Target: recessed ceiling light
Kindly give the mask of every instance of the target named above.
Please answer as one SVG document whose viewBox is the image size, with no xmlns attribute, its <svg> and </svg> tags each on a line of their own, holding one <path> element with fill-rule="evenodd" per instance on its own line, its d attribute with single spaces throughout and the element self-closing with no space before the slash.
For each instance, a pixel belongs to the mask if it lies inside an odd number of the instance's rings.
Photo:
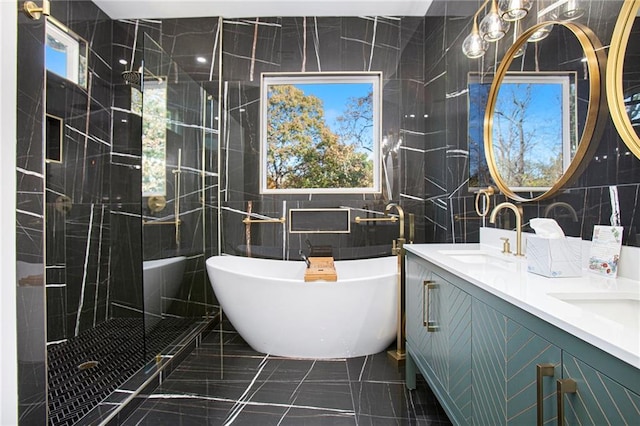
<svg viewBox="0 0 640 426">
<path fill-rule="evenodd" d="M 127 60 L 123 59 L 119 59 L 119 63 L 123 65 L 126 65 L 128 63 Z"/>
<path fill-rule="evenodd" d="M 201 56 L 198 56 L 196 59 L 197 62 L 200 63 L 206 63 L 207 61 L 207 59 Z"/>
</svg>

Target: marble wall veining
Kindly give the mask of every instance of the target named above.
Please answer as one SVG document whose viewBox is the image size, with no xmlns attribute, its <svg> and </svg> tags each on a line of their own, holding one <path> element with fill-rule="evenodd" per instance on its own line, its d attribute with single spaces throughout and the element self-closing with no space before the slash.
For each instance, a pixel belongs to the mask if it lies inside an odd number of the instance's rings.
<svg viewBox="0 0 640 426">
<path fill-rule="evenodd" d="M 89 49 L 87 87 L 82 88 L 47 70 L 45 87 L 46 113 L 63 119 L 62 162 L 46 162 L 46 222 L 47 247 L 45 251 L 47 282 L 47 343 L 56 344 L 89 329 L 108 318 L 108 299 L 110 251 L 109 195 L 111 136 L 111 47 L 110 43 L 111 27 L 110 18 L 91 3 L 83 2 L 53 2 L 51 8 L 52 16 L 87 41 Z"/>
<path fill-rule="evenodd" d="M 143 309 L 142 290 L 142 260 L 184 253 L 188 257 L 187 269 L 179 295 L 165 302 L 165 313 L 172 316 L 200 317 L 215 310 L 216 303 L 206 277 L 204 259 L 217 252 L 217 130 L 212 126 L 202 126 L 204 116 L 213 121 L 216 99 L 202 90 L 181 89 L 176 77 L 173 103 L 177 109 L 185 108 L 172 123 L 177 132 L 169 134 L 170 148 L 184 147 L 181 215 L 183 222 L 180 253 L 163 243 L 166 236 L 143 232 L 142 219 L 148 219 L 141 193 L 142 117 L 132 109 L 131 88 L 121 77 L 122 70 L 136 69 L 141 65 L 145 35 L 167 43 L 187 31 L 176 22 L 168 22 L 166 35 L 159 20 L 113 21 L 91 2 L 59 0 L 51 2 L 51 15 L 86 41 L 89 47 L 87 88 L 82 88 L 44 69 L 45 20 L 31 21 L 19 13 L 18 20 L 17 176 L 17 244 L 18 396 L 20 424 L 47 424 L 47 412 L 47 394 L 47 352 L 51 345 L 60 345 L 115 318 L 141 318 Z M 63 120 L 62 162 L 45 162 L 45 136 L 42 130 L 45 111 Z M 219 43 L 212 42 L 209 51 L 210 63 L 206 81 L 201 86 L 217 90 Z M 213 41 L 219 35 L 217 18 L 207 19 L 207 34 Z M 177 163 L 174 152 L 169 157 L 169 180 Z M 144 361 L 145 354 L 139 351 L 129 355 Z M 142 327 L 136 339 L 144 339 Z M 118 60 L 127 59 L 126 67 Z M 196 109 L 189 113 L 188 104 Z M 167 45 L 175 48 L 178 42 Z"/>
<path fill-rule="evenodd" d="M 44 263 L 44 155 L 42 151 L 44 107 L 42 95 L 44 87 L 44 55 L 30 55 L 25 52 L 44 51 L 44 23 L 40 21 L 30 21 L 22 16 L 18 16 L 17 116 L 16 189 L 16 237 L 17 281 L 16 286 L 18 381 L 18 417 L 22 424 L 43 424 L 46 420 L 46 349 L 44 300 L 45 296 Z"/>
<path fill-rule="evenodd" d="M 349 258 L 373 255 L 390 254 L 391 241 L 398 236 L 397 224 L 373 226 L 352 224 L 352 232 L 348 234 L 289 234 L 285 225 L 259 224 L 247 227 L 241 221 L 248 212 L 274 217 L 286 217 L 289 208 L 346 207 L 352 209 L 352 218 L 382 211 L 388 202 L 395 201 L 417 216 L 416 228 L 422 229 L 423 196 L 424 110 L 424 64 L 423 41 L 425 32 L 423 19 L 418 17 L 288 17 L 225 19 L 223 38 L 223 109 L 225 113 L 221 143 L 222 248 L 225 253 L 246 255 L 252 246 L 253 252 L 276 257 L 298 259 L 298 249 L 307 249 L 306 238 L 314 245 L 332 245 L 335 258 Z M 258 183 L 260 144 L 260 77 L 262 72 L 304 72 L 327 71 L 337 72 L 370 71 L 383 72 L 382 133 L 395 147 L 385 162 L 390 172 L 389 184 L 381 194 L 332 194 L 290 195 L 260 194 Z"/>
</svg>

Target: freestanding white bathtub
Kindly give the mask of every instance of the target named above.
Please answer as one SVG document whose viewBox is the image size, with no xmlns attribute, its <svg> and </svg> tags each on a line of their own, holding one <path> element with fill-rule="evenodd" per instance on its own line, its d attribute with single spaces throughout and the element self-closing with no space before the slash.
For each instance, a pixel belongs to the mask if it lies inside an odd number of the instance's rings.
<svg viewBox="0 0 640 426">
<path fill-rule="evenodd" d="M 338 282 L 304 282 L 305 262 L 250 258 L 234 256 L 214 256 L 206 260 L 208 275 L 223 312 L 246 342 L 256 351 L 273 355 L 300 358 L 349 358 L 377 353 L 386 349 L 395 338 L 397 322 L 397 257 L 389 257 L 335 262 Z"/>
<path fill-rule="evenodd" d="M 145 316 L 150 319 L 157 318 L 161 318 L 163 311 L 163 300 L 172 298 L 177 296 L 182 281 L 186 263 L 186 256 L 175 257 L 147 261 L 143 261 L 143 286 L 144 308 Z"/>
</svg>

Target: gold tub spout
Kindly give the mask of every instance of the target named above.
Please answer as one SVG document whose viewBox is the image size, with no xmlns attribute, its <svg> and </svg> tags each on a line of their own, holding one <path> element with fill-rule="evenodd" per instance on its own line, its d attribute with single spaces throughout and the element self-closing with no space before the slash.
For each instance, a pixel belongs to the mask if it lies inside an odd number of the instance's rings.
<svg viewBox="0 0 640 426">
<path fill-rule="evenodd" d="M 395 207 L 398 213 L 399 219 L 399 239 L 402 239 L 404 243 L 404 211 L 401 206 L 395 203 L 389 203 L 385 208 L 384 212 L 386 216 L 389 216 L 391 209 Z"/>
<path fill-rule="evenodd" d="M 522 212 L 521 207 L 517 206 L 510 202 L 504 202 L 497 205 L 496 206 L 491 213 L 489 222 L 493 224 L 495 222 L 498 212 L 503 209 L 509 209 L 513 211 L 515 215 L 516 219 L 516 256 L 524 256 L 522 252 Z"/>
</svg>

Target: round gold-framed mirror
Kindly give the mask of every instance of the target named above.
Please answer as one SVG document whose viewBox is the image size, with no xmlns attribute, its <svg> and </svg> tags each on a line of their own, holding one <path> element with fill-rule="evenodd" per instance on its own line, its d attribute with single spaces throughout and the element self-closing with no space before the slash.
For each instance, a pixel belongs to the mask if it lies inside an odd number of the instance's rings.
<svg viewBox="0 0 640 426">
<path fill-rule="evenodd" d="M 636 157 L 640 158 L 640 136 L 633 126 L 630 115 L 631 109 L 627 107 L 625 100 L 632 102 L 640 102 L 640 82 L 632 82 L 625 78 L 625 57 L 627 53 L 630 36 L 634 24 L 638 19 L 638 15 L 640 8 L 640 0 L 624 1 L 618 17 L 611 40 L 607 70 L 607 99 L 612 120 L 621 138 L 630 150 Z M 639 114 L 636 107 L 635 115 Z M 627 66 L 633 65 L 627 62 Z M 632 64 L 637 67 L 637 63 Z M 630 92 L 632 89 L 635 93 Z"/>
<path fill-rule="evenodd" d="M 519 202 L 538 201 L 551 197 L 567 185 L 582 172 L 595 152 L 604 123 L 601 112 L 606 109 L 606 101 L 604 97 L 604 75 L 606 64 L 606 56 L 598 38 L 589 28 L 579 23 L 559 21 L 547 21 L 539 23 L 525 30 L 508 50 L 495 73 L 489 93 L 485 112 L 483 137 L 485 154 L 491 176 L 499 190 L 507 197 Z M 514 72 L 509 69 L 532 35 L 541 29 L 550 26 L 564 29 L 575 38 L 576 42 L 582 49 L 580 68 L 588 80 L 577 79 L 588 85 L 588 96 L 575 96 L 582 98 L 588 98 L 580 131 L 574 131 L 575 141 L 569 151 L 563 146 L 565 163 L 560 166 L 553 165 L 556 169 L 560 168 L 546 184 L 534 189 L 514 190 L 514 186 L 501 172 L 501 165 L 509 161 L 498 162 L 498 158 L 501 153 L 494 149 L 494 123 L 499 93 L 507 76 Z M 538 69 L 538 60 L 536 57 L 536 74 L 544 75 Z M 526 135 L 521 131 L 520 140 L 525 139 Z M 519 95 L 512 95 L 515 101 Z M 560 145 L 570 145 L 562 141 Z M 567 120 L 577 121 L 574 117 Z M 555 73 L 547 71 L 547 75 Z M 532 46 L 537 50 L 539 46 Z M 561 130 L 566 134 L 568 130 Z M 529 198 L 524 195 L 531 194 Z M 565 110 L 571 109 L 564 106 Z"/>
</svg>

